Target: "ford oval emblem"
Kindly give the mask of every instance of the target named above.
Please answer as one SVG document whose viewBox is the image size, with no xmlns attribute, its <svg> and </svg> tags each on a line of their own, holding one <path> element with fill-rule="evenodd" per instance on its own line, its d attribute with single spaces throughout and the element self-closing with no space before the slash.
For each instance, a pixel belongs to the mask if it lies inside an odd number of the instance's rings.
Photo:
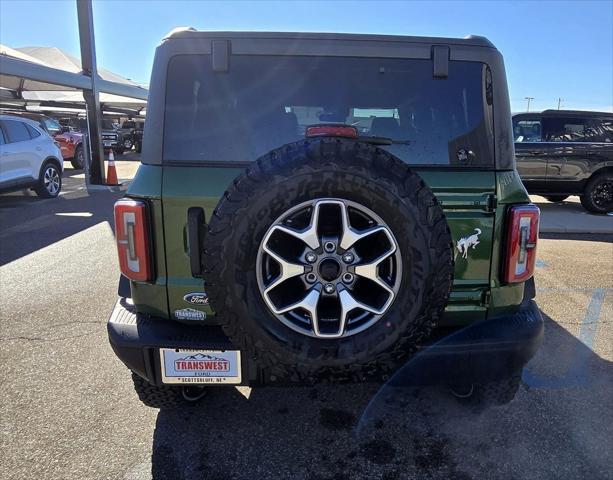
<svg viewBox="0 0 613 480">
<path fill-rule="evenodd" d="M 208 295 L 204 292 L 193 292 L 187 294 L 183 296 L 184 301 L 192 305 L 209 305 L 209 300 Z"/>
</svg>

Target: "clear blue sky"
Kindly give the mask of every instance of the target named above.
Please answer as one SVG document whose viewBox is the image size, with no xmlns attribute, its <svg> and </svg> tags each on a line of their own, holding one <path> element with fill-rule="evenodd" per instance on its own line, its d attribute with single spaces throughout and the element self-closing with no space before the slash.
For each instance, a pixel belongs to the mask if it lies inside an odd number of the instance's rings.
<svg viewBox="0 0 613 480">
<path fill-rule="evenodd" d="M 530 110 L 557 107 L 558 96 L 562 98 L 562 107 L 613 111 L 613 0 L 591 1 L 496 1 L 372 2 L 368 1 L 308 2 L 233 1 L 219 2 L 124 1 L 100 0 L 94 2 L 95 28 L 99 66 L 141 83 L 148 83 L 155 46 L 168 31 L 177 26 L 192 26 L 200 29 L 221 30 L 317 31 L 398 34 L 462 37 L 470 33 L 487 36 L 505 56 L 513 111 L 525 110 L 525 96 L 535 97 Z M 28 46 L 57 46 L 79 57 L 79 49 L 75 1 L 34 1 L 0 0 L 0 43 L 13 47 Z"/>
</svg>

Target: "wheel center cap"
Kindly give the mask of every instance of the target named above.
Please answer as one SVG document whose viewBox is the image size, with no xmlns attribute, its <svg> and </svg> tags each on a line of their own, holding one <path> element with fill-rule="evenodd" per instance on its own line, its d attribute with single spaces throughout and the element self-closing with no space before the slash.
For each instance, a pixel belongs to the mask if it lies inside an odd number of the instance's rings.
<svg viewBox="0 0 613 480">
<path fill-rule="evenodd" d="M 338 278 L 341 271 L 341 267 L 338 261 L 331 258 L 329 258 L 322 261 L 319 266 L 319 272 L 321 277 L 326 281 L 332 281 Z"/>
</svg>

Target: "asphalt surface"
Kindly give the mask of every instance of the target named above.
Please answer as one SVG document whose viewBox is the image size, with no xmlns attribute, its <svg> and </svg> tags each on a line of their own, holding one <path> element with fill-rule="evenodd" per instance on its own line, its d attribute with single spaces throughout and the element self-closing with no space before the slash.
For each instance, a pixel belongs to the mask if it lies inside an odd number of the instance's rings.
<svg viewBox="0 0 613 480">
<path fill-rule="evenodd" d="M 578 196 L 571 196 L 561 202 L 557 202 L 553 203 L 548 201 L 543 197 L 535 195 L 531 195 L 531 200 L 538 205 L 541 211 L 540 231 L 546 233 L 555 233 L 572 234 L 589 232 L 613 236 L 613 213 L 606 215 L 594 215 L 584 209 L 581 204 Z"/>
<path fill-rule="evenodd" d="M 57 200 L 44 200 L 18 193 L 0 196 L 0 434 L 0 479 L 252 479 L 269 478 L 321 480 L 327 479 L 486 478 L 613 478 L 611 443 L 613 434 L 613 246 L 610 235 L 549 235 L 538 244 L 537 300 L 547 322 L 544 345 L 525 370 L 517 399 L 507 406 L 481 411 L 458 402 L 441 389 L 403 390 L 375 384 L 259 389 L 217 389 L 198 407 L 162 412 L 142 406 L 133 391 L 128 371 L 114 356 L 107 342 L 105 324 L 115 299 L 118 270 L 111 220 L 112 202 L 122 194 L 104 191 L 88 193 L 77 174 L 66 170 L 65 193 Z"/>
</svg>

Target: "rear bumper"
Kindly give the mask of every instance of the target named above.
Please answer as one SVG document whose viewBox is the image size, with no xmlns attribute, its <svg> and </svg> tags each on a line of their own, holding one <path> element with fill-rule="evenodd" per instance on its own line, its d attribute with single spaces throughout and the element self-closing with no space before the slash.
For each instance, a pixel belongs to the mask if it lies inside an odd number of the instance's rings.
<svg viewBox="0 0 613 480">
<path fill-rule="evenodd" d="M 519 371 L 534 355 L 542 342 L 543 332 L 543 320 L 534 301 L 527 298 L 516 313 L 496 317 L 471 325 L 448 336 L 433 344 L 421 346 L 415 356 L 396 372 L 391 381 L 394 385 L 427 385 L 462 382 L 485 382 L 503 378 Z M 170 320 L 159 319 L 135 313 L 134 308 L 120 297 L 107 324 L 110 343 L 115 353 L 126 366 L 153 384 L 161 384 L 158 348 L 164 348 L 230 350 L 235 348 L 219 327 L 186 325 Z M 242 356 L 243 385 L 263 385 L 265 376 L 252 361 Z"/>
<path fill-rule="evenodd" d="M 497 316 L 468 326 L 449 335 L 430 345 L 422 346 L 414 357 L 395 373 L 390 383 L 396 386 L 471 383 L 484 383 L 498 380 L 519 373 L 535 354 L 542 343 L 544 331 L 543 319 L 536 303 L 531 299 L 525 299 L 518 310 L 511 314 Z"/>
</svg>

